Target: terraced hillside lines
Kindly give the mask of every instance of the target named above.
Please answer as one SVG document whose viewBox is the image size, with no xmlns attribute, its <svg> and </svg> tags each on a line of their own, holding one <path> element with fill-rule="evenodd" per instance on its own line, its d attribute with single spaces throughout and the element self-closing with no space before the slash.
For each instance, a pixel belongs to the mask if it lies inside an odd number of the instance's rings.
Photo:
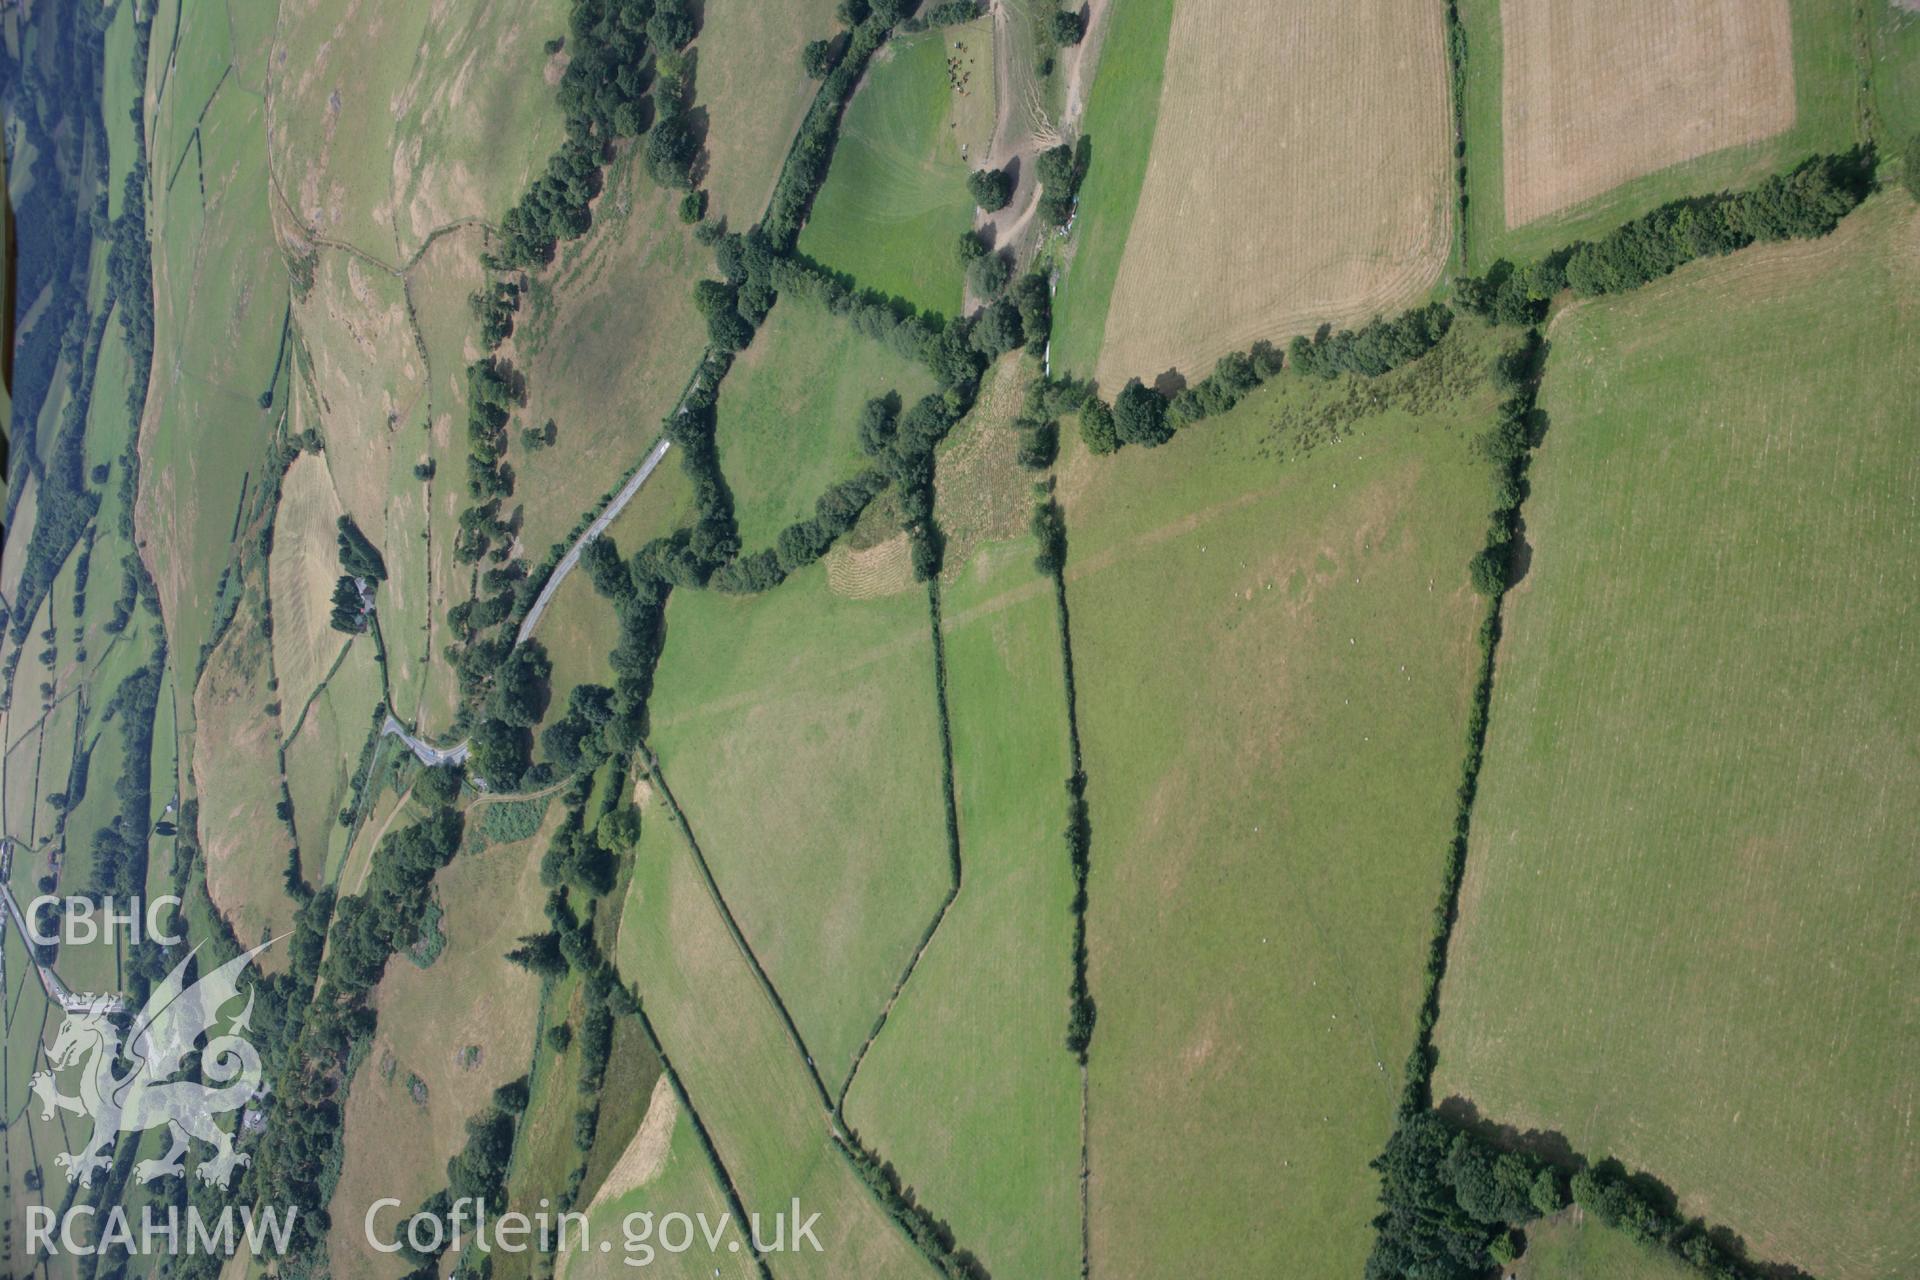
<svg viewBox="0 0 1920 1280">
<path fill-rule="evenodd" d="M 407 1211 L 446 1182 L 445 1162 L 466 1142 L 465 1123 L 488 1106 L 494 1089 L 527 1072 L 541 999 L 541 978 L 500 959 L 520 937 L 544 928 L 539 858 L 565 811 L 555 804 L 531 839 L 458 854 L 435 878 L 434 897 L 444 912 L 438 924 L 446 945 L 427 969 L 402 954 L 391 959 L 373 997 L 380 1023 L 346 1102 L 345 1165 L 329 1212 L 349 1229 L 331 1232 L 329 1246 L 338 1274 L 399 1275 L 408 1267 L 372 1251 L 358 1226 L 377 1197 L 401 1196 Z"/>
<path fill-rule="evenodd" d="M 1794 89 L 1789 0 L 1635 0 L 1625 5 L 1597 0 L 1511 0 L 1501 6 L 1504 61 L 1504 192 L 1507 223 L 1518 226 L 1603 193 L 1623 181 L 1718 150 L 1772 136 L 1794 123 Z"/>
<path fill-rule="evenodd" d="M 329 626 L 332 593 L 340 572 L 335 541 L 340 508 L 323 455 L 304 454 L 295 460 L 284 477 L 269 575 L 274 601 L 274 659 L 281 685 L 283 721 L 291 727 L 349 638 Z"/>
<path fill-rule="evenodd" d="M 1742 252 L 1612 302 L 1579 306 L 1560 318 L 1542 401 L 1552 425 L 1534 464 L 1527 520 L 1533 567 L 1510 599 L 1465 884 L 1443 997 L 1435 1096 L 1463 1095 L 1499 1123 L 1562 1131 L 1576 1150 L 1612 1154 L 1674 1187 L 1683 1209 L 1741 1232 L 1755 1255 L 1839 1279 L 1907 1273 L 1920 1266 L 1920 1230 L 1909 1213 L 1920 1165 L 1913 1058 L 1920 1022 L 1908 981 L 1919 961 L 1910 842 L 1920 773 L 1909 744 L 1919 715 L 1910 620 L 1920 576 L 1920 466 L 1913 403 L 1920 223 L 1904 194 L 1873 200 L 1827 240 Z M 1803 359 L 1808 334 L 1819 334 L 1819 358 Z"/>
<path fill-rule="evenodd" d="M 965 858 L 963 888 L 856 1075 L 845 1105 L 847 1122 L 899 1168 L 996 1276 L 1069 1276 L 1080 1266 L 1080 1082 L 1077 1064 L 1064 1048 L 1074 885 L 1063 841 L 1069 759 L 1058 633 L 1051 594 L 1025 596 L 1010 606 L 969 616 L 970 608 L 1032 581 L 1031 547 L 1023 540 L 983 547 L 946 595 L 946 607 L 961 621 L 945 639 L 957 796 Z"/>
<path fill-rule="evenodd" d="M 1238 0 L 1178 6 L 1174 15 L 1152 152 L 1114 289 L 1097 376 L 1116 387 L 1129 376 L 1153 377 L 1170 366 L 1193 378 L 1209 371 L 1216 357 L 1264 338 L 1280 339 L 1323 323 L 1352 323 L 1418 301 L 1437 280 L 1451 246 L 1447 68 L 1439 6 L 1406 7 L 1388 0 L 1314 0 L 1289 7 L 1283 21 L 1267 6 Z M 1102 139 L 1094 136 L 1095 168 L 1101 163 Z"/>
<path fill-rule="evenodd" d="M 692 303 L 693 282 L 712 273 L 712 255 L 696 244 L 676 213 L 679 193 L 655 185 L 641 173 L 631 148 L 607 168 L 605 190 L 596 203 L 594 232 L 562 248 L 555 266 L 537 280 L 504 355 L 527 375 L 530 399 L 513 426 L 508 459 L 517 470 L 516 499 L 527 504 L 521 543 L 534 562 L 567 538 L 579 517 L 629 475 L 652 446 L 661 421 L 674 409 L 703 350 L 707 331 Z M 541 425 L 556 422 L 557 443 L 533 452 L 520 446 L 519 427 Z M 464 448 L 464 418 L 453 424 Z"/>
<path fill-rule="evenodd" d="M 765 1216 L 789 1207 L 793 1198 L 820 1216 L 817 1235 L 823 1250 L 779 1255 L 779 1276 L 918 1276 L 931 1274 L 925 1261 L 877 1205 L 832 1144 L 828 1114 L 790 1037 L 732 937 L 678 832 L 657 805 L 648 810 L 620 934 L 618 962 L 623 973 L 637 976 L 649 1017 L 749 1210 Z"/>
<path fill-rule="evenodd" d="M 866 400 L 896 392 L 907 407 L 935 389 L 932 375 L 921 365 L 903 358 L 810 301 L 796 300 L 776 307 L 723 383 L 716 409 L 716 440 L 723 472 L 732 491 L 742 544 L 750 550 L 772 545 L 783 527 L 814 515 L 814 502 L 826 488 L 875 465 L 861 450 L 857 423 Z"/>
<path fill-rule="evenodd" d="M 800 249 L 833 269 L 850 273 L 864 286 L 904 298 L 916 307 L 950 315 L 960 310 L 964 277 L 952 247 L 973 225 L 974 205 L 965 185 L 968 171 L 951 126 L 958 94 L 949 82 L 944 35 L 937 31 L 897 40 L 876 56 L 847 109 L 831 168 L 800 238 Z M 984 75 L 967 92 L 992 93 Z"/>
<path fill-rule="evenodd" d="M 1295 434 L 1329 415 L 1350 391 L 1285 377 L 1226 414 L 1154 451 L 1071 458 L 1064 478 L 1070 546 L 1067 577 L 1093 844 L 1089 916 L 1090 984 L 1099 1009 L 1090 1060 L 1091 1262 L 1095 1275 L 1358 1274 L 1370 1249 L 1377 1183 L 1367 1166 L 1389 1131 L 1421 995 L 1421 970 L 1451 824 L 1484 604 L 1467 586 L 1465 564 L 1483 540 L 1490 479 L 1467 445 L 1492 412 L 1483 351 L 1461 334 L 1383 389 L 1396 405 L 1454 361 L 1469 371 L 1459 391 L 1416 419 L 1397 406 L 1346 422 L 1342 441 L 1282 462 L 1273 433 Z"/>
<path fill-rule="evenodd" d="M 718 0 L 705 6 L 698 41 L 697 102 L 709 113 L 708 166 L 704 184 L 710 196 L 708 215 L 723 217 L 736 229 L 753 225 L 765 210 L 790 145 L 818 87 L 804 72 L 802 52 L 809 40 L 830 38 L 839 32 L 832 0 L 800 0 L 772 5 L 751 0 Z"/>
<path fill-rule="evenodd" d="M 918 593 L 868 600 L 846 600 L 827 589 L 824 569 L 814 565 L 767 595 L 745 600 L 708 593 L 676 593 L 667 613 L 670 641 L 655 684 L 652 741 L 734 916 L 796 1021 L 823 1079 L 841 1081 L 951 884 L 927 601 Z"/>
</svg>

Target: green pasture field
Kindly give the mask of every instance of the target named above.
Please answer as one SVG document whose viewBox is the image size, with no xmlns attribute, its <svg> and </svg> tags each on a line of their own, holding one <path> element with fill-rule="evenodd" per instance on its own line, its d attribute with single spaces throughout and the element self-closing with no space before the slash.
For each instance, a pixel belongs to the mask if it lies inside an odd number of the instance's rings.
<svg viewBox="0 0 1920 1280">
<path fill-rule="evenodd" d="M 1499 258 L 1527 261 L 1577 240 L 1601 236 L 1624 222 L 1670 200 L 1746 185 L 1796 164 L 1813 153 L 1844 151 L 1862 139 L 1858 131 L 1860 69 L 1855 56 L 1852 7 L 1819 0 L 1790 0 L 1796 106 L 1794 126 L 1773 137 L 1720 151 L 1625 182 L 1603 195 L 1519 227 L 1507 228 L 1505 215 L 1502 110 L 1503 86 L 1500 0 L 1458 0 L 1469 51 L 1465 119 L 1469 201 L 1465 223 L 1470 270 L 1480 271 Z"/>
<path fill-rule="evenodd" d="M 1920 128 L 1920 14 L 1896 0 L 1868 0 L 1867 10 L 1871 15 L 1872 82 L 1876 116 L 1876 131 L 1883 150 L 1903 148 Z"/>
<path fill-rule="evenodd" d="M 537 561 L 569 536 L 582 514 L 621 484 L 653 445 L 663 419 L 674 409 L 705 347 L 706 329 L 691 301 L 694 282 L 712 273 L 711 253 L 697 245 L 676 214 L 679 193 L 651 183 L 628 149 L 607 169 L 606 190 L 595 206 L 594 230 L 562 248 L 553 267 L 536 279 L 505 355 L 527 374 L 530 401 L 512 425 L 508 459 L 518 473 L 515 501 L 526 502 L 526 524 L 520 536 L 528 557 Z M 525 450 L 517 435 L 522 426 L 540 426 L 550 419 L 556 422 L 558 442 L 535 452 Z M 453 426 L 464 448 L 463 414 Z"/>
<path fill-rule="evenodd" d="M 968 169 L 948 128 L 955 101 L 946 70 L 947 45 L 938 31 L 897 39 L 876 55 L 847 110 L 827 181 L 814 202 L 812 216 L 800 238 L 800 250 L 834 269 L 851 273 L 862 286 L 902 297 L 917 308 L 949 315 L 957 313 L 962 303 L 963 273 L 952 247 L 972 225 L 974 206 L 966 186 Z"/>
<path fill-rule="evenodd" d="M 1109 8 L 1082 130 L 1093 138 L 1092 160 L 1081 188 L 1074 231 L 1066 251 L 1070 264 L 1061 277 L 1054 303 L 1052 354 L 1054 369 L 1090 374 L 1099 358 L 1108 310 L 1152 148 L 1174 0 L 1136 0 Z"/>
<path fill-rule="evenodd" d="M 102 724 L 97 710 L 84 740 L 89 754 L 85 795 L 68 814 L 65 836 L 66 852 L 58 892 L 82 893 L 98 884 L 91 845 L 94 835 L 106 827 L 120 812 L 115 787 L 125 768 L 125 742 L 119 721 Z M 62 945 L 57 967 L 64 980 L 77 990 L 118 990 L 114 945 L 108 940 L 104 946 Z M 71 779 L 54 785 L 72 794 Z M 96 695 L 96 706 L 111 694 L 110 688 Z"/>
<path fill-rule="evenodd" d="M 541 1199 L 566 1186 L 571 1171 L 581 1160 L 572 1140 L 574 1117 L 580 1105 L 579 1089 L 580 1057 L 578 1038 L 583 1007 L 578 976 L 569 974 L 543 987 L 537 1040 L 530 1077 L 530 1103 L 519 1124 L 507 1185 L 507 1205 L 531 1214 Z M 495 1257 L 495 1274 L 502 1280 L 516 1280 L 533 1274 L 533 1258 L 528 1254 L 502 1254 Z M 545 1048 L 544 1037 L 549 1027 L 569 1022 L 577 1039 L 564 1055 Z"/>
<path fill-rule="evenodd" d="M 1637 1243 L 1620 1230 L 1609 1229 L 1574 1209 L 1551 1219 L 1531 1224 L 1525 1229 L 1526 1250 L 1511 1273 L 1517 1280 L 1693 1280 L 1699 1273 L 1662 1250 Z"/>
<path fill-rule="evenodd" d="M 706 190 L 709 194 L 708 216 L 724 218 L 737 230 L 760 220 L 795 135 L 819 85 L 805 74 L 801 55 L 807 41 L 834 37 L 842 30 L 834 15 L 834 0 L 794 0 L 790 3 L 767 4 L 749 0 L 718 0 L 705 6 L 696 45 L 696 103 L 708 113 Z"/>
<path fill-rule="evenodd" d="M 589 1205 L 590 1240 L 612 1240 L 615 1248 L 610 1254 L 569 1250 L 554 1271 L 559 1280 L 606 1280 L 634 1274 L 626 1259 L 643 1257 L 637 1246 L 630 1252 L 625 1244 L 629 1215 L 652 1213 L 655 1225 L 667 1213 L 705 1214 L 708 1224 L 717 1224 L 730 1210 L 688 1114 L 677 1106 L 663 1166 L 646 1181 L 621 1195 Z M 659 1250 L 656 1240 L 654 1256 L 642 1274 L 703 1280 L 715 1274 L 746 1279 L 756 1274 L 740 1224 L 731 1222 L 718 1252 L 708 1252 L 704 1240 L 697 1236 L 694 1247 L 678 1255 Z M 738 1241 L 740 1252 L 727 1252 L 727 1243 Z M 635 1221 L 634 1232 L 643 1228 Z"/>
<path fill-rule="evenodd" d="M 743 599 L 707 592 L 675 592 L 667 613 L 668 642 L 653 695 L 651 745 L 736 918 L 795 1018 L 822 1075 L 838 1087 L 950 885 L 931 643 L 924 596 L 917 592 L 869 600 L 847 600 L 826 589 L 824 568 L 815 564 L 765 595 Z"/>
<path fill-rule="evenodd" d="M 900 356 L 809 301 L 794 300 L 775 307 L 752 344 L 739 358 L 722 387 L 716 410 L 717 441 L 722 469 L 733 495 L 742 544 L 750 551 L 771 545 L 785 526 L 813 515 L 815 499 L 830 485 L 849 479 L 874 464 L 861 450 L 857 426 L 866 401 L 897 391 L 905 409 L 936 388 L 931 374 L 921 365 Z"/>
<path fill-rule="evenodd" d="M 121 212 L 125 177 L 132 167 L 137 145 L 131 111 L 143 89 L 133 84 L 132 65 L 134 5 L 122 5 L 105 34 L 103 58 L 104 65 L 102 110 L 108 145 L 107 197 L 109 218 L 117 218 Z"/>
<path fill-rule="evenodd" d="M 220 94 L 201 125 L 201 146 L 206 157 L 206 197 L 203 209 L 198 178 L 190 168 L 164 197 L 156 174 L 155 278 L 156 350 L 142 449 L 140 532 L 149 540 L 148 563 L 154 568 L 172 644 L 191 661 L 209 635 L 216 581 L 227 561 L 235 511 L 246 482 L 250 501 L 266 441 L 282 406 L 262 410 L 257 399 L 273 378 L 287 301 L 286 275 L 268 214 L 262 104 L 246 93 Z M 163 117 L 199 110 L 171 91 Z M 183 60 L 199 34 L 191 18 L 182 39 Z"/>
<path fill-rule="evenodd" d="M 171 21 L 156 13 L 148 65 L 149 83 L 165 90 L 158 109 L 151 115 L 151 187 L 157 204 L 163 191 L 169 192 L 179 183 L 198 185 L 199 164 L 194 153 L 193 132 L 224 85 L 233 53 L 230 26 L 225 6 L 197 5 L 182 1 L 172 6 Z M 211 154 L 205 166 L 209 179 L 219 163 Z M 214 184 L 208 181 L 208 192 L 211 196 Z"/>
<path fill-rule="evenodd" d="M 1912 1215 L 1920 1137 L 1887 1119 L 1906 1105 L 1920 1014 L 1903 983 L 1920 959 L 1911 920 L 1913 827 L 1920 772 L 1910 745 L 1920 701 L 1909 675 L 1920 483 L 1912 297 L 1920 276 L 1914 204 L 1898 192 L 1874 199 L 1827 240 L 1759 249 L 1691 267 L 1625 298 L 1573 307 L 1557 319 L 1542 405 L 1551 419 L 1526 510 L 1532 567 L 1510 598 L 1467 871 L 1442 1004 L 1435 1096 L 1462 1095 L 1498 1123 L 1563 1132 L 1577 1151 L 1610 1154 L 1672 1186 L 1684 1211 L 1741 1232 L 1756 1257 L 1839 1279 L 1907 1273 L 1920 1266 L 1920 1226 Z"/>
<path fill-rule="evenodd" d="M 1468 587 L 1466 565 L 1483 540 L 1492 479 L 1470 442 L 1492 419 L 1488 336 L 1463 322 L 1434 354 L 1373 384 L 1308 382 L 1292 374 L 1157 450 L 1129 449 L 1103 460 L 1072 449 L 1062 486 L 1070 546 L 1067 576 L 1092 829 L 1089 982 L 1099 1010 L 1090 1059 L 1091 1257 L 1095 1274 L 1358 1274 L 1370 1249 L 1378 1183 L 1367 1166 L 1390 1130 L 1422 990 L 1422 970 L 1451 827 L 1485 602 Z"/>
<path fill-rule="evenodd" d="M 964 876 L 959 895 L 861 1067 L 846 1103 L 848 1122 L 895 1165 L 995 1275 L 1069 1276 L 1080 1266 L 1080 1086 L 1078 1065 L 1064 1047 L 1074 885 L 1063 835 L 1070 764 L 1065 696 L 1053 592 L 1032 568 L 1032 546 L 1024 539 L 982 547 L 945 595 L 947 676 Z"/>
<path fill-rule="evenodd" d="M 823 1250 L 780 1255 L 780 1277 L 847 1276 L 911 1277 L 931 1274 L 917 1250 L 894 1226 L 831 1143 L 827 1106 L 807 1079 L 807 1067 L 723 922 L 680 834 L 657 803 L 647 811 L 620 934 L 618 967 L 638 981 L 650 1019 L 750 1212 L 771 1215 L 795 1199 L 820 1216 L 816 1233 Z"/>
</svg>

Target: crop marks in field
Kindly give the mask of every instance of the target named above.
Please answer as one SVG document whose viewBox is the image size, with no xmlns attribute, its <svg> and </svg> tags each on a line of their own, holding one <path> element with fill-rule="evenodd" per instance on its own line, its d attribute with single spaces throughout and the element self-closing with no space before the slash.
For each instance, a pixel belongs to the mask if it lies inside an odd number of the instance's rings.
<svg viewBox="0 0 1920 1280">
<path fill-rule="evenodd" d="M 1128 376 L 1154 377 L 1170 364 L 1191 379 L 1207 372 L 1216 358 L 1261 338 L 1280 339 L 1323 322 L 1346 323 L 1393 311 L 1424 295 L 1440 274 L 1450 246 L 1447 78 L 1440 9 L 1378 0 L 1307 0 L 1279 12 L 1257 0 L 1217 0 L 1178 6 L 1173 18 L 1153 147 L 1112 296 L 1097 376 L 1114 389 Z M 1093 167 L 1103 164 L 1102 139 L 1095 136 Z"/>
<path fill-rule="evenodd" d="M 1310 433 L 1354 390 L 1286 377 L 1249 396 L 1237 409 L 1154 450 L 1071 460 L 1063 483 L 1072 542 L 1066 571 L 1093 837 L 1088 930 L 1098 1021 L 1090 1062 L 1091 1256 L 1095 1274 L 1358 1274 L 1368 1251 L 1377 1184 L 1367 1167 L 1393 1121 L 1402 1058 L 1413 1039 L 1428 919 L 1441 879 L 1484 603 L 1466 586 L 1465 563 L 1483 540 L 1489 481 L 1463 438 L 1491 413 L 1492 395 L 1478 375 L 1487 355 L 1463 321 L 1440 352 L 1375 384 L 1390 407 L 1344 421 L 1340 438 L 1293 461 L 1271 432 Z M 1475 371 L 1468 383 L 1424 417 L 1393 406 L 1437 390 L 1441 370 L 1455 360 Z"/>
<path fill-rule="evenodd" d="M 1795 87 L 1789 0 L 1508 0 L 1500 6 L 1503 47 L 1503 155 L 1507 225 L 1517 227 L 1600 194 L 1625 181 L 1721 149 L 1769 137 L 1792 126 L 1795 118 Z"/>
</svg>

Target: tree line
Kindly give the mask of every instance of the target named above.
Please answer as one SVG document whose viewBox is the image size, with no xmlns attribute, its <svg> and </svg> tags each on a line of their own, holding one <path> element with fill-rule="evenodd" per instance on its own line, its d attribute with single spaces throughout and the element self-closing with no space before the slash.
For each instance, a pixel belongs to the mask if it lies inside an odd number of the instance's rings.
<svg viewBox="0 0 1920 1280">
<path fill-rule="evenodd" d="M 1578 241 L 1523 267 L 1500 259 L 1484 275 L 1457 280 L 1454 299 L 1461 309 L 1500 324 L 1528 326 L 1543 320 L 1549 301 L 1565 289 L 1581 298 L 1620 293 L 1656 280 L 1697 259 L 1724 255 L 1755 243 L 1825 236 L 1872 190 L 1872 148 L 1863 146 L 1845 154 L 1812 156 L 1787 174 L 1775 174 L 1744 190 L 1677 199 L 1623 224 L 1598 242 Z"/>
</svg>

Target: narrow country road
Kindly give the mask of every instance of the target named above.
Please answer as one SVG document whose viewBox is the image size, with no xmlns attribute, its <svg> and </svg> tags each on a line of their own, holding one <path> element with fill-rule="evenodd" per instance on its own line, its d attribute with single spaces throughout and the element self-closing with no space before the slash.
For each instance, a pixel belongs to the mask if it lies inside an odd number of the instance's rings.
<svg viewBox="0 0 1920 1280">
<path fill-rule="evenodd" d="M 444 749 L 434 747 L 408 730 L 388 711 L 381 734 L 399 736 L 422 762 L 432 768 L 450 764 L 464 764 L 470 753 L 469 742 L 464 740 L 452 747 Z"/>
<path fill-rule="evenodd" d="M 662 437 L 647 454 L 638 468 L 604 510 L 580 536 L 565 554 L 550 576 L 521 624 L 516 637 L 516 644 L 523 643 L 531 636 L 539 620 L 561 583 L 576 565 L 583 550 L 605 530 L 635 495 L 670 448 L 670 441 Z"/>
</svg>

